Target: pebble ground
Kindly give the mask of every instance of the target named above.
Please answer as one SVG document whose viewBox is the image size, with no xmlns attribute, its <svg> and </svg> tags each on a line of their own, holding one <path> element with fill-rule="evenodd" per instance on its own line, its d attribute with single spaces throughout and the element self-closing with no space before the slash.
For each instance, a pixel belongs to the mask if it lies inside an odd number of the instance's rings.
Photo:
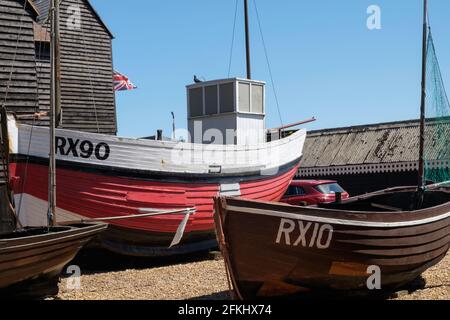
<svg viewBox="0 0 450 320">
<path fill-rule="evenodd" d="M 218 254 L 214 255 L 206 253 L 185 258 L 155 260 L 121 257 L 102 251 L 89 250 L 81 253 L 73 263 L 80 266 L 82 273 L 80 285 L 80 289 L 72 289 L 67 285 L 71 283 L 66 277 L 61 281 L 58 299 L 69 300 L 172 300 L 203 299 L 222 300 L 230 298 L 226 276 L 224 262 Z M 404 289 L 384 298 L 398 300 L 450 300 L 450 251 L 444 260 L 438 265 L 425 272 L 422 277 Z"/>
</svg>

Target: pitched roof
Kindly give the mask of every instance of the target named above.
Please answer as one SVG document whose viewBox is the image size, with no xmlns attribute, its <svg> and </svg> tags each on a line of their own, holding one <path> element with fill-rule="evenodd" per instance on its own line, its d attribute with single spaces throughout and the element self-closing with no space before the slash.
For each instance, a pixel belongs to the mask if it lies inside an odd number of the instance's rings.
<svg viewBox="0 0 450 320">
<path fill-rule="evenodd" d="M 50 8 L 51 0 L 32 0 L 36 3 L 35 4 L 39 11 L 39 15 L 38 20 L 42 22 L 44 20 L 47 18 Z M 113 40 L 114 36 L 112 33 L 93 6 L 92 5 L 89 0 L 81 0 L 86 3 L 99 22 L 110 36 Z"/>
<path fill-rule="evenodd" d="M 407 121 L 394 122 L 311 131 L 306 140 L 302 164 L 302 168 L 310 168 L 340 166 L 349 166 L 365 164 L 387 164 L 418 161 L 419 155 L 419 120 L 411 120 Z M 428 160 L 450 160 L 450 125 L 450 121 L 446 121 L 445 125 L 438 127 L 436 120 L 429 120 L 426 129 L 426 147 Z"/>
<path fill-rule="evenodd" d="M 27 3 L 27 8 L 30 9 L 34 16 L 35 17 L 37 17 L 39 15 L 39 11 L 37 7 L 34 2 L 36 0 L 28 0 Z M 17 1 L 23 5 L 24 4 L 24 0 L 17 0 Z"/>
<path fill-rule="evenodd" d="M 28 0 L 28 3 L 29 5 L 36 14 L 39 15 L 39 11 L 34 2 L 34 0 Z"/>
</svg>

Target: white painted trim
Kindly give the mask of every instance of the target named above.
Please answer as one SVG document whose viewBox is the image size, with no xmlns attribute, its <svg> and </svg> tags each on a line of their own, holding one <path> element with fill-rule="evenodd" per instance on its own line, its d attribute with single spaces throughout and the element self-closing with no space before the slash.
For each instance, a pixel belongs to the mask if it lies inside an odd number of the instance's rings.
<svg viewBox="0 0 450 320">
<path fill-rule="evenodd" d="M 383 228 L 404 227 L 421 225 L 442 220 L 450 217 L 450 212 L 434 217 L 413 221 L 391 222 L 377 222 L 361 221 L 340 219 L 319 217 L 312 216 L 301 214 L 278 212 L 261 209 L 251 208 L 247 208 L 236 206 L 231 206 L 227 205 L 226 210 L 230 211 L 267 216 L 277 217 L 290 219 L 323 223 L 339 225 L 358 226 L 366 227 Z M 306 210 L 317 211 L 332 211 L 327 209 L 305 208 Z M 362 213 L 360 212 L 353 212 L 349 211 L 349 213 Z"/>
</svg>

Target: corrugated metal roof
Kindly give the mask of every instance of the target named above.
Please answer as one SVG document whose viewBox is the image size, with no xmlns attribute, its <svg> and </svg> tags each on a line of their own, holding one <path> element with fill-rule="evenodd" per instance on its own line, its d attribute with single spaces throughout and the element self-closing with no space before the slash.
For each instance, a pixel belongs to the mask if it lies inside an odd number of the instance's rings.
<svg viewBox="0 0 450 320">
<path fill-rule="evenodd" d="M 407 121 L 384 123 L 313 131 L 309 132 L 305 145 L 302 167 L 320 167 L 341 166 L 361 164 L 371 164 L 409 162 L 418 161 L 419 155 L 419 120 L 414 120 Z M 426 159 L 434 160 L 450 159 L 450 121 L 446 121 L 445 125 L 438 126 L 434 119 L 427 122 L 426 133 Z"/>
</svg>

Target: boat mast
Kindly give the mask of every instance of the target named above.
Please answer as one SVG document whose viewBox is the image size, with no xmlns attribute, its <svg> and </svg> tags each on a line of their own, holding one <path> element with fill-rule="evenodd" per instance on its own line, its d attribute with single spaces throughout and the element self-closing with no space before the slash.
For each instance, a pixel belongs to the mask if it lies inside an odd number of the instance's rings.
<svg viewBox="0 0 450 320">
<path fill-rule="evenodd" d="M 428 27 L 428 22 L 427 18 L 428 14 L 428 1 L 424 0 L 423 26 L 422 45 L 422 80 L 420 116 L 420 138 L 419 161 L 419 165 L 418 186 L 419 190 L 423 190 L 425 184 L 424 175 L 424 164 L 425 158 L 424 154 L 425 144 L 425 118 L 426 96 L 426 77 L 427 67 L 426 63 L 427 53 Z"/>
<path fill-rule="evenodd" d="M 50 97 L 51 101 L 50 110 L 50 139 L 49 166 L 48 205 L 48 222 L 49 226 L 54 226 L 56 223 L 56 172 L 55 135 L 55 129 L 59 123 L 59 114 L 58 110 L 61 110 L 60 70 L 60 62 L 59 39 L 60 32 L 59 29 L 59 0 L 52 0 L 51 5 L 51 88 Z"/>
<path fill-rule="evenodd" d="M 250 43 L 249 24 L 248 4 L 248 0 L 244 0 L 245 23 L 245 27 L 246 47 L 246 52 L 247 72 L 247 79 L 251 79 L 251 62 L 250 57 L 251 59 L 250 52 Z"/>
</svg>

